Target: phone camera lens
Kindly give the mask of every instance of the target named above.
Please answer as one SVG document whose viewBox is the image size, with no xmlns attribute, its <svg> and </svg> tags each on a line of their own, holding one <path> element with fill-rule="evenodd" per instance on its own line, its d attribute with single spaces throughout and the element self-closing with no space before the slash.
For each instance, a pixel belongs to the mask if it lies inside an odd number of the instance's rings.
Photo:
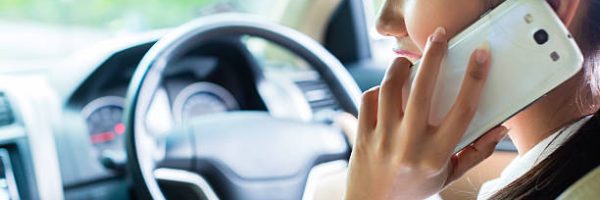
<svg viewBox="0 0 600 200">
<path fill-rule="evenodd" d="M 547 32 L 543 29 L 540 29 L 534 33 L 534 40 L 535 40 L 537 44 L 542 45 L 548 42 L 549 38 L 549 36 Z"/>
</svg>

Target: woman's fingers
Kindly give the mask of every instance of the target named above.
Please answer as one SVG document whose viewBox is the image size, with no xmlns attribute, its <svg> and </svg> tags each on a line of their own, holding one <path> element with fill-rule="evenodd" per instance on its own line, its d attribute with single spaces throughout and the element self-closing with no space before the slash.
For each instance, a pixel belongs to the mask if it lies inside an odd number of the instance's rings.
<svg viewBox="0 0 600 200">
<path fill-rule="evenodd" d="M 358 131 L 363 134 L 371 132 L 375 127 L 377 123 L 378 104 L 379 94 L 380 90 L 378 86 L 370 89 L 363 93 L 361 103 L 358 119 L 359 120 Z M 359 139 L 362 135 L 358 135 Z"/>
<path fill-rule="evenodd" d="M 381 123 L 385 125 L 395 126 L 400 123 L 403 114 L 402 105 L 402 90 L 405 83 L 410 74 L 410 68 L 412 64 L 408 59 L 400 57 L 401 58 L 396 58 L 391 66 L 387 71 L 385 76 L 382 82 L 379 97 L 379 105 L 378 120 L 379 118 Z"/>
<path fill-rule="evenodd" d="M 472 168 L 490 156 L 494 151 L 497 144 L 505 137 L 509 130 L 505 126 L 500 126 L 493 129 L 487 133 L 471 145 L 467 147 L 455 155 L 452 159 L 452 169 L 450 172 L 447 184 L 452 182 L 459 178 L 465 173 Z"/>
<path fill-rule="evenodd" d="M 463 136 L 476 113 L 483 87 L 487 79 L 490 67 L 489 43 L 485 43 L 482 47 L 476 50 L 472 55 L 458 96 L 453 106 L 440 127 L 441 133 L 439 136 L 444 138 L 446 141 L 446 149 L 454 149 L 456 145 Z"/>
<path fill-rule="evenodd" d="M 339 114 L 334 117 L 334 123 L 338 125 L 342 130 L 344 134 L 345 134 L 349 141 L 351 146 L 353 146 L 355 142 L 356 138 L 358 122 L 356 117 L 351 114 L 347 113 L 344 112 Z"/>
<path fill-rule="evenodd" d="M 433 94 L 440 67 L 441 62 L 447 51 L 447 38 L 446 31 L 443 27 L 438 27 L 429 39 L 419 70 L 418 74 L 414 82 L 414 87 L 410 94 L 406 110 L 407 119 L 408 119 L 407 124 L 426 124 L 428 119 L 430 108 L 432 94 Z"/>
</svg>

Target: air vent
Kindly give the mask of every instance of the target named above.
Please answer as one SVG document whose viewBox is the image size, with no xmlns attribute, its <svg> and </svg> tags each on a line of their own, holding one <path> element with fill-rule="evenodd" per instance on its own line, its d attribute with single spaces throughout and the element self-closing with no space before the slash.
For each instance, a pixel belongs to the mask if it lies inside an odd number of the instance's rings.
<svg viewBox="0 0 600 200">
<path fill-rule="evenodd" d="M 14 116 L 7 97 L 2 93 L 0 93 L 0 126 L 5 126 L 14 123 Z"/>
<path fill-rule="evenodd" d="M 315 114 L 322 111 L 331 111 L 338 110 L 340 107 L 334 96 L 328 86 L 324 81 L 317 77 L 313 79 L 304 80 L 295 82 L 297 86 L 301 89 L 303 93 L 305 98 L 309 103 L 313 113 Z"/>
</svg>

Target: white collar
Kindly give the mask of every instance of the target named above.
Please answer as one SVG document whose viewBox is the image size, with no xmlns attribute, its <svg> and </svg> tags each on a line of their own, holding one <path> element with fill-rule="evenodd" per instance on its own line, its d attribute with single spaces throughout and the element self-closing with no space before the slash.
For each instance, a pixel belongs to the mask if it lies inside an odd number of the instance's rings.
<svg viewBox="0 0 600 200">
<path fill-rule="evenodd" d="M 482 185 L 477 199 L 487 199 L 506 186 L 520 177 L 557 149 L 575 133 L 587 122 L 592 118 L 592 116 L 588 116 L 570 125 L 564 127 L 540 142 L 527 152 L 525 154 L 517 156 L 502 172 L 499 178 L 488 181 Z"/>
</svg>

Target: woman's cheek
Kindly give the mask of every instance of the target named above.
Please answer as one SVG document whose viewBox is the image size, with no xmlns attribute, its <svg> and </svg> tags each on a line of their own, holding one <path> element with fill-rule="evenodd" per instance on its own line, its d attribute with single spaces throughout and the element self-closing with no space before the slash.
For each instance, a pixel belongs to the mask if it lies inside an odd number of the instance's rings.
<svg viewBox="0 0 600 200">
<path fill-rule="evenodd" d="M 446 29 L 449 38 L 453 37 L 478 19 L 479 15 L 483 12 L 481 1 L 472 2 L 472 0 L 452 0 L 456 3 L 449 5 L 436 0 L 429 0 L 429 3 L 423 3 L 423 1 L 419 1 L 410 5 L 409 11 L 406 11 L 405 22 L 408 34 L 414 43 L 422 50 L 426 47 L 428 36 L 433 33 L 437 27 L 442 26 Z"/>
<path fill-rule="evenodd" d="M 416 44 L 418 48 L 419 48 L 422 52 L 427 42 L 427 39 L 432 32 L 437 28 L 436 23 L 435 21 L 431 20 L 415 18 L 413 18 L 414 20 L 407 21 L 406 24 L 408 33 L 410 37 L 414 44 Z"/>
<path fill-rule="evenodd" d="M 407 12 L 407 15 L 405 17 L 405 22 L 408 33 L 414 44 L 416 44 L 422 51 L 426 46 L 429 35 L 433 33 L 438 26 L 446 26 L 448 22 L 443 19 L 451 16 L 447 15 L 443 10 L 436 9 L 440 7 L 433 2 L 428 4 L 420 3 L 416 3 L 412 5 L 412 12 Z M 420 12 L 414 12 L 418 10 Z"/>
</svg>

